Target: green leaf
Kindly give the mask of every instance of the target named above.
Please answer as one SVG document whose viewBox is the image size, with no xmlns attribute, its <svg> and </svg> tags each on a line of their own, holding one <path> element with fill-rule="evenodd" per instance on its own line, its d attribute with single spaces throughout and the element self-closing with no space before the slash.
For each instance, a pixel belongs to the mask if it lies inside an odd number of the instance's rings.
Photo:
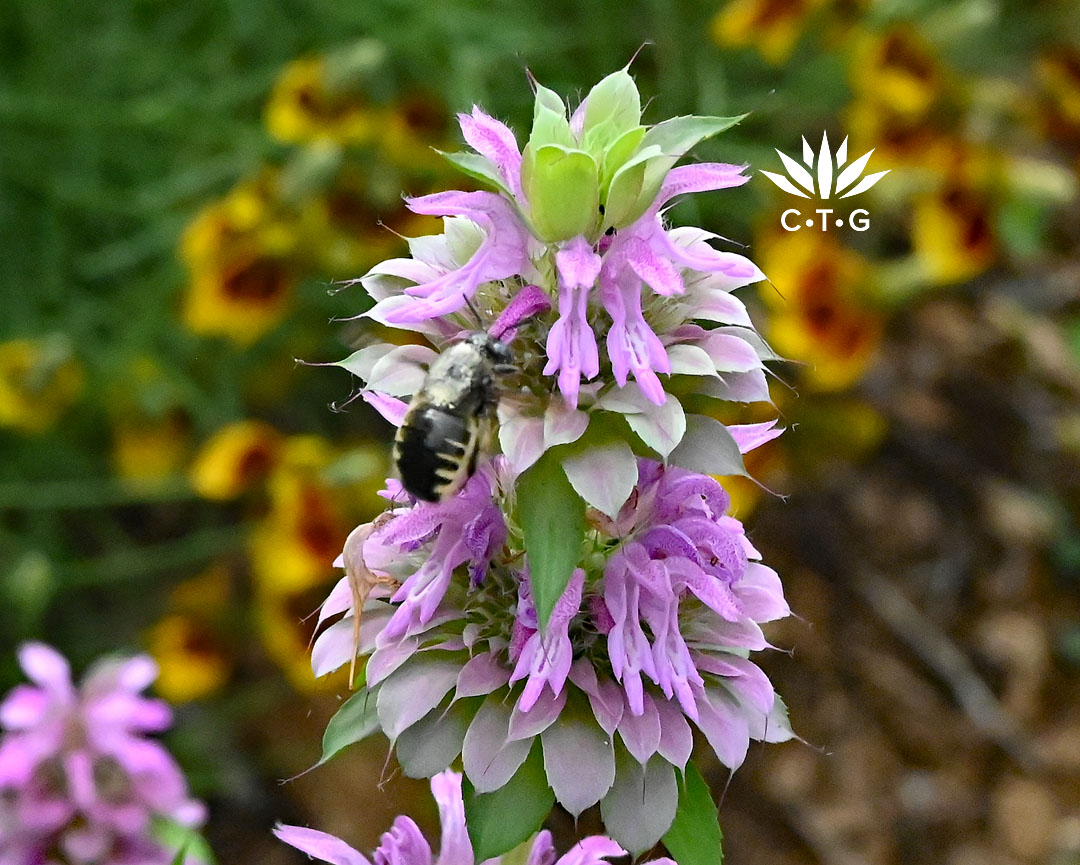
<svg viewBox="0 0 1080 865">
<path fill-rule="evenodd" d="M 511 779 L 501 788 L 488 794 L 477 794 L 466 779 L 464 783 L 464 794 L 466 822 L 474 850 L 475 861 L 480 862 L 506 853 L 524 842 L 539 829 L 554 804 L 554 793 L 548 784 L 542 758 L 540 741 L 537 737 L 527 758 Z"/>
<path fill-rule="evenodd" d="M 658 148 L 660 155 L 647 160 L 638 198 L 623 217 L 624 222 L 632 222 L 644 213 L 655 199 L 667 174 L 683 155 L 700 141 L 724 131 L 742 120 L 746 115 L 731 117 L 691 116 L 676 117 L 662 122 L 650 128 L 641 141 L 639 152 L 649 148 Z"/>
<path fill-rule="evenodd" d="M 171 861 L 171 865 L 183 865 L 187 863 L 205 865 L 212 865 L 215 861 L 210 847 L 198 831 L 170 820 L 158 818 L 153 821 L 151 832 L 154 839 L 165 848 L 171 850 L 175 849 L 176 853 Z"/>
<path fill-rule="evenodd" d="M 554 144 L 550 144 L 535 149 L 527 186 L 523 190 L 529 202 L 531 219 L 538 236 L 551 243 L 589 232 L 597 223 L 599 198 L 597 165 L 588 153 Z"/>
<path fill-rule="evenodd" d="M 689 115 L 673 118 L 662 122 L 649 129 L 642 141 L 642 147 L 659 146 L 664 155 L 671 160 L 671 166 L 689 150 L 701 141 L 726 130 L 738 123 L 748 115 L 722 117 Z"/>
<path fill-rule="evenodd" d="M 677 812 L 671 827 L 661 840 L 679 865 L 722 865 L 723 858 L 722 845 L 723 838 L 717 815 L 717 810 L 707 784 L 691 761 L 686 768 L 680 790 Z"/>
<path fill-rule="evenodd" d="M 496 166 L 491 160 L 481 155 L 467 152 L 444 152 L 436 148 L 436 152 L 465 174 L 473 178 L 491 186 L 511 198 L 511 194 Z"/>
<path fill-rule="evenodd" d="M 579 561 L 582 541 L 584 537 L 584 502 L 569 483 L 561 464 L 561 458 L 557 449 L 548 451 L 518 479 L 516 488 L 518 520 L 522 528 L 530 574 L 530 582 L 541 628 L 545 627 L 555 604 L 565 589 Z"/>
<path fill-rule="evenodd" d="M 625 133 L 640 125 L 641 112 L 640 97 L 633 79 L 624 68 L 608 76 L 594 86 L 586 98 L 582 140 L 584 148 L 599 160 L 604 151 Z"/>
<path fill-rule="evenodd" d="M 585 100 L 585 114 L 583 128 L 586 132 L 600 124 L 610 122 L 618 135 L 638 125 L 641 118 L 641 110 L 640 97 L 635 83 L 625 67 L 605 77 L 591 89 Z"/>
<path fill-rule="evenodd" d="M 344 703 L 330 720 L 323 736 L 323 753 L 316 765 L 322 765 L 348 746 L 362 740 L 379 729 L 379 722 L 376 710 L 376 694 L 366 687 L 358 691 Z"/>
<path fill-rule="evenodd" d="M 566 107 L 561 99 L 554 91 L 537 84 L 533 123 L 529 143 L 534 151 L 544 145 L 555 144 L 573 148 L 574 143 L 566 113 Z"/>
</svg>

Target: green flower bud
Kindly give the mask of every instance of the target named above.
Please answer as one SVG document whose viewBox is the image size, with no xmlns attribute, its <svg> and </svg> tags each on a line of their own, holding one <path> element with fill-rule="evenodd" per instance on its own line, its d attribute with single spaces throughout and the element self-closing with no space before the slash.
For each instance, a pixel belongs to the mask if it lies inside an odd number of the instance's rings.
<svg viewBox="0 0 1080 865">
<path fill-rule="evenodd" d="M 555 144 L 570 148 L 575 147 L 576 143 L 573 138 L 567 117 L 566 107 L 560 98 L 554 91 L 537 84 L 534 106 L 534 116 L 532 130 L 528 144 L 534 152 L 541 147 L 550 144 Z"/>
<path fill-rule="evenodd" d="M 626 133 L 640 126 L 641 111 L 640 96 L 633 80 L 625 68 L 606 77 L 594 87 L 586 97 L 582 141 L 584 148 L 600 162 L 604 151 Z"/>
<path fill-rule="evenodd" d="M 522 179 L 523 190 L 529 205 L 529 216 L 536 234 L 545 242 L 556 242 L 595 231 L 598 220 L 599 191 L 597 166 L 594 159 L 584 151 L 549 143 L 535 149 L 530 141 L 523 158 Z"/>
</svg>

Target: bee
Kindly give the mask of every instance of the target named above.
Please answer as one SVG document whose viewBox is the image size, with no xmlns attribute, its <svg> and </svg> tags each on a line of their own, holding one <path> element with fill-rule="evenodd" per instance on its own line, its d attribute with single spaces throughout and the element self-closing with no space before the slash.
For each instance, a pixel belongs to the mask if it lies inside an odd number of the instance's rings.
<svg viewBox="0 0 1080 865">
<path fill-rule="evenodd" d="M 475 471 L 479 455 L 486 447 L 493 433 L 499 396 L 497 378 L 514 370 L 509 347 L 485 332 L 477 332 L 447 349 L 431 365 L 422 386 L 413 398 L 395 438 L 393 458 L 404 488 L 416 498 L 431 502 L 441 501 L 456 492 Z"/>
</svg>

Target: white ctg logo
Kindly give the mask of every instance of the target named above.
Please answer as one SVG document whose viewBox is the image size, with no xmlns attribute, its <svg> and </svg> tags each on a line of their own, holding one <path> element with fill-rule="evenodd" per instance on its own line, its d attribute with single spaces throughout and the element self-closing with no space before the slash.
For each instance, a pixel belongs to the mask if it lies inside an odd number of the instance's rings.
<svg viewBox="0 0 1080 865">
<path fill-rule="evenodd" d="M 788 176 L 767 171 L 760 171 L 784 192 L 807 199 L 814 195 L 823 202 L 834 196 L 845 200 L 872 188 L 889 170 L 881 171 L 860 178 L 873 150 L 846 165 L 848 141 L 846 137 L 833 155 L 824 133 L 820 150 L 816 155 L 803 136 L 803 164 L 777 149 Z M 828 231 L 830 222 L 838 229 L 846 225 L 843 218 L 830 219 L 835 210 L 823 207 L 815 210 L 817 218 L 811 216 L 803 220 L 803 213 L 797 208 L 786 209 L 781 216 L 781 226 L 788 231 L 797 231 L 803 227 L 812 228 L 818 226 L 822 232 Z M 857 231 L 866 231 L 870 226 L 869 212 L 862 208 L 851 211 L 847 225 Z M 816 161 L 816 179 L 814 173 Z"/>
</svg>

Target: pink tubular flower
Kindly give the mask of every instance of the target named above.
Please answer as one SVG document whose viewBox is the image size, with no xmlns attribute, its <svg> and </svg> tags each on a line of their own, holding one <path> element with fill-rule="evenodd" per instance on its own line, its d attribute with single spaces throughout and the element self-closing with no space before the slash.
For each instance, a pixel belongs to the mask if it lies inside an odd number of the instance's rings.
<svg viewBox="0 0 1080 865">
<path fill-rule="evenodd" d="M 429 372 L 440 353 L 478 329 L 505 343 L 510 361 L 454 372 L 492 389 L 499 430 L 471 479 L 446 500 L 432 504 L 407 501 L 388 483 L 391 511 L 354 532 L 343 556 L 347 574 L 323 604 L 311 660 L 320 677 L 363 657 L 361 734 L 384 732 L 406 776 L 434 778 L 459 759 L 473 791 L 483 796 L 542 769 L 556 800 L 575 816 L 598 803 L 610 835 L 636 855 L 652 847 L 672 825 L 697 726 L 724 766 L 739 767 L 752 740 L 781 741 L 793 737 L 784 706 L 750 654 L 770 647 L 760 625 L 789 614 L 778 576 L 759 561 L 739 522 L 725 514 L 730 499 L 714 477 L 747 473 L 741 455 L 781 433 L 774 423 L 727 426 L 703 411 L 709 400 L 770 402 L 766 363 L 777 360 L 733 291 L 765 278 L 747 257 L 721 249 L 719 236 L 695 227 L 670 227 L 665 211 L 679 195 L 734 188 L 748 181 L 744 165 L 676 163 L 697 143 L 728 128 L 737 118 L 677 117 L 648 127 L 641 122 L 641 98 L 627 68 L 600 81 L 572 116 L 559 96 L 536 82 L 532 133 L 523 148 L 508 127 L 476 108 L 458 118 L 470 151 L 446 156 L 492 191 L 439 193 L 409 202 L 415 212 L 445 216 L 443 233 L 409 240 L 410 257 L 382 262 L 358 281 L 377 303 L 365 316 L 424 336 L 364 345 L 340 364 L 363 381 L 362 398 L 399 426 L 413 396 L 438 394 L 441 382 Z M 377 865 L 431 865 L 431 854 L 411 823 L 398 821 L 375 857 Z M 358 865 L 368 860 L 328 836 L 297 829 L 287 840 L 330 862 Z M 529 865 L 553 865 L 554 852 L 537 840 Z"/>
<path fill-rule="evenodd" d="M 390 601 L 369 598 L 363 610 L 359 646 L 354 646 L 354 616 L 347 584 L 338 585 L 324 604 L 320 623 L 342 614 L 316 640 L 312 658 L 318 675 L 348 664 L 355 650 L 366 656 L 366 695 L 407 776 L 429 777 L 459 757 L 476 792 L 487 793 L 507 784 L 539 742 L 547 779 L 559 802 L 574 815 L 597 803 L 621 816 L 604 815 L 612 835 L 633 851 L 647 850 L 669 827 L 677 801 L 676 770 L 684 769 L 693 745 L 691 723 L 699 728 L 720 760 L 733 770 L 743 762 L 750 740 L 783 741 L 792 736 L 785 710 L 764 673 L 745 655 L 770 647 L 759 625 L 789 614 L 778 576 L 759 562 L 738 521 L 724 514 L 729 497 L 713 478 L 643 458 L 633 463 L 632 493 L 613 518 L 592 511 L 585 543 L 595 551 L 582 557 L 541 632 L 521 538 L 502 523 L 466 556 L 464 526 L 481 525 L 486 508 L 500 514 L 513 487 L 506 462 L 499 458 L 476 486 L 484 495 L 437 506 L 457 515 L 439 523 L 422 504 L 400 511 L 363 544 L 366 567 L 404 581 Z M 730 436 L 743 448 L 777 435 L 771 423 L 731 427 Z M 634 765 L 647 767 L 663 793 L 643 804 Z M 427 596 L 431 615 L 422 619 L 416 611 Z M 403 615 L 409 624 L 404 632 L 393 624 Z M 413 579 L 448 573 L 446 581 Z"/>
<path fill-rule="evenodd" d="M 434 537 L 434 545 L 429 556 L 420 569 L 406 578 L 391 600 L 399 605 L 379 638 L 378 645 L 382 647 L 412 636 L 414 630 L 427 624 L 442 601 L 455 568 L 468 563 L 473 582 L 482 581 L 493 553 L 503 545 L 506 535 L 504 519 L 493 499 L 494 468 L 486 465 L 466 483 L 459 494 L 437 503 L 421 502 L 400 515 L 365 542 L 364 555 L 369 567 L 377 571 L 387 571 L 403 549 L 414 548 Z"/>
<path fill-rule="evenodd" d="M 372 311 L 373 318 L 385 311 L 381 320 L 395 324 L 423 321 L 461 309 L 481 283 L 508 278 L 523 273 L 527 262 L 527 232 L 510 203 L 494 193 L 449 191 L 408 200 L 408 208 L 419 214 L 441 216 L 464 216 L 484 231 L 483 240 L 469 258 L 459 267 L 430 280 L 407 288 L 405 293 L 418 299 L 410 303 L 393 305 L 387 301 Z"/>
<path fill-rule="evenodd" d="M 422 332 L 440 347 L 477 327 L 471 304 L 487 328 L 526 284 L 547 295 L 551 309 L 536 308 L 533 326 L 525 329 L 523 352 L 542 350 L 544 363 L 526 372 L 527 391 L 543 401 L 558 393 L 571 409 L 594 407 L 611 388 L 623 389 L 632 377 L 646 400 L 661 407 L 668 399 L 667 378 L 679 375 L 736 376 L 735 385 L 715 380 L 708 395 L 736 399 L 768 399 L 761 360 L 754 350 L 761 341 L 732 291 L 765 278 L 745 256 L 713 249 L 714 234 L 667 227 L 663 211 L 679 195 L 733 188 L 748 181 L 744 166 L 709 163 L 672 167 L 685 150 L 673 150 L 666 133 L 652 140 L 645 126 L 638 150 L 606 158 L 586 131 L 588 113 L 583 104 L 553 143 L 576 155 L 577 162 L 615 172 L 620 159 L 640 170 L 648 166 L 649 181 L 623 184 L 608 176 L 600 190 L 602 206 L 580 209 L 585 191 L 572 183 L 558 193 L 548 192 L 544 182 L 559 184 L 559 170 L 534 171 L 537 142 L 523 153 L 510 129 L 478 108 L 458 117 L 464 140 L 476 152 L 451 155 L 451 160 L 498 191 L 437 193 L 408 201 L 414 212 L 446 217 L 444 234 L 411 240 L 411 258 L 382 262 L 358 281 L 377 302 L 366 315 L 382 323 Z M 741 328 L 732 334 L 755 359 L 744 368 L 732 369 L 722 358 L 710 368 L 697 349 L 704 330 L 694 337 L 670 333 L 670 323 L 693 319 Z M 404 413 L 405 380 L 421 383 L 422 377 L 394 373 L 386 363 L 378 371 L 352 357 L 342 364 L 365 380 L 364 398 L 394 421 Z M 561 129 L 549 90 L 542 101 L 548 122 Z M 689 144 L 713 133 L 702 123 L 699 134 L 682 133 L 676 138 Z M 603 199 L 618 199 L 618 216 L 604 211 Z M 535 419 L 544 407 L 534 405 L 525 417 Z M 640 199 L 631 206 L 626 197 L 633 189 Z M 576 217 L 564 223 L 565 209 L 575 209 Z"/>
<path fill-rule="evenodd" d="M 573 649 L 568 632 L 570 622 L 579 611 L 585 579 L 585 571 L 579 567 L 574 573 L 563 595 L 556 604 L 549 620 L 546 633 L 540 634 L 526 579 L 519 586 L 519 602 L 516 614 L 515 632 L 519 646 L 511 644 L 510 660 L 517 663 L 509 679 L 510 684 L 525 678 L 527 682 L 518 705 L 521 712 L 528 713 L 536 703 L 545 684 L 557 698 L 561 693 L 570 671 Z"/>
<path fill-rule="evenodd" d="M 413 820 L 406 816 L 399 816 L 383 837 L 371 860 L 334 836 L 308 828 L 279 824 L 274 831 L 278 838 L 316 859 L 335 865 L 458 865 L 477 865 L 467 829 L 460 774 L 448 770 L 431 777 L 431 789 L 438 806 L 441 826 L 441 842 L 437 857 Z M 565 854 L 557 859 L 550 832 L 543 830 L 534 837 L 526 861 L 527 865 L 604 865 L 607 857 L 626 855 L 626 851 L 611 839 L 603 836 L 592 836 L 580 840 Z M 657 865 L 675 865 L 669 858 L 654 860 Z M 486 860 L 487 865 L 500 865 L 502 857 Z"/>
<path fill-rule="evenodd" d="M 621 388 L 626 385 L 630 371 L 641 389 L 652 403 L 663 404 L 667 398 L 656 372 L 671 373 L 670 361 L 663 345 L 643 317 L 641 302 L 641 281 L 631 269 L 607 274 L 603 273 L 601 297 L 612 319 L 612 324 L 607 336 L 607 347 L 614 378 Z"/>
<path fill-rule="evenodd" d="M 614 623 L 607 640 L 615 677 L 623 683 L 633 715 L 644 714 L 640 673 L 647 675 L 669 699 L 675 696 L 686 715 L 698 722 L 699 708 L 694 688 L 700 693 L 704 683 L 679 627 L 679 605 L 690 594 L 709 610 L 718 617 L 717 627 L 745 618 L 745 611 L 736 589 L 750 565 L 748 555 L 752 548 L 746 543 L 741 524 L 724 514 L 729 499 L 718 483 L 707 477 L 640 461 L 637 503 L 625 505 L 618 521 L 629 525 L 627 539 L 605 567 L 604 599 Z M 652 640 L 641 628 L 647 624 Z"/>
<path fill-rule="evenodd" d="M 502 179 L 516 198 L 522 198 L 520 173 L 521 167 L 521 154 L 513 132 L 505 125 L 486 114 L 475 105 L 470 115 L 458 114 L 459 124 L 467 144 L 480 155 L 490 160 L 496 167 Z"/>
<path fill-rule="evenodd" d="M 189 797 L 182 772 L 165 749 L 146 735 L 164 730 L 172 721 L 167 705 L 139 694 L 157 677 L 156 664 L 147 656 L 100 662 L 87 674 L 80 689 L 73 687 L 68 662 L 55 650 L 41 643 L 26 643 L 19 649 L 19 662 L 32 684 L 16 686 L 0 705 L 0 723 L 5 731 L 0 745 L 0 795 L 10 809 L 11 823 L 0 820 L 0 863 L 34 863 L 57 859 L 74 864 L 106 862 L 110 865 L 170 863 L 176 856 L 152 839 L 152 818 L 164 818 L 186 826 L 197 826 L 205 818 L 204 806 Z"/>
<path fill-rule="evenodd" d="M 602 261 L 585 239 L 579 236 L 566 243 L 555 255 L 559 287 L 559 317 L 550 330 L 546 347 L 549 358 L 542 374 L 549 375 L 559 371 L 558 385 L 563 397 L 576 409 L 581 377 L 590 380 L 599 373 L 599 359 L 596 339 L 588 319 L 589 294 L 599 275 Z"/>
</svg>

